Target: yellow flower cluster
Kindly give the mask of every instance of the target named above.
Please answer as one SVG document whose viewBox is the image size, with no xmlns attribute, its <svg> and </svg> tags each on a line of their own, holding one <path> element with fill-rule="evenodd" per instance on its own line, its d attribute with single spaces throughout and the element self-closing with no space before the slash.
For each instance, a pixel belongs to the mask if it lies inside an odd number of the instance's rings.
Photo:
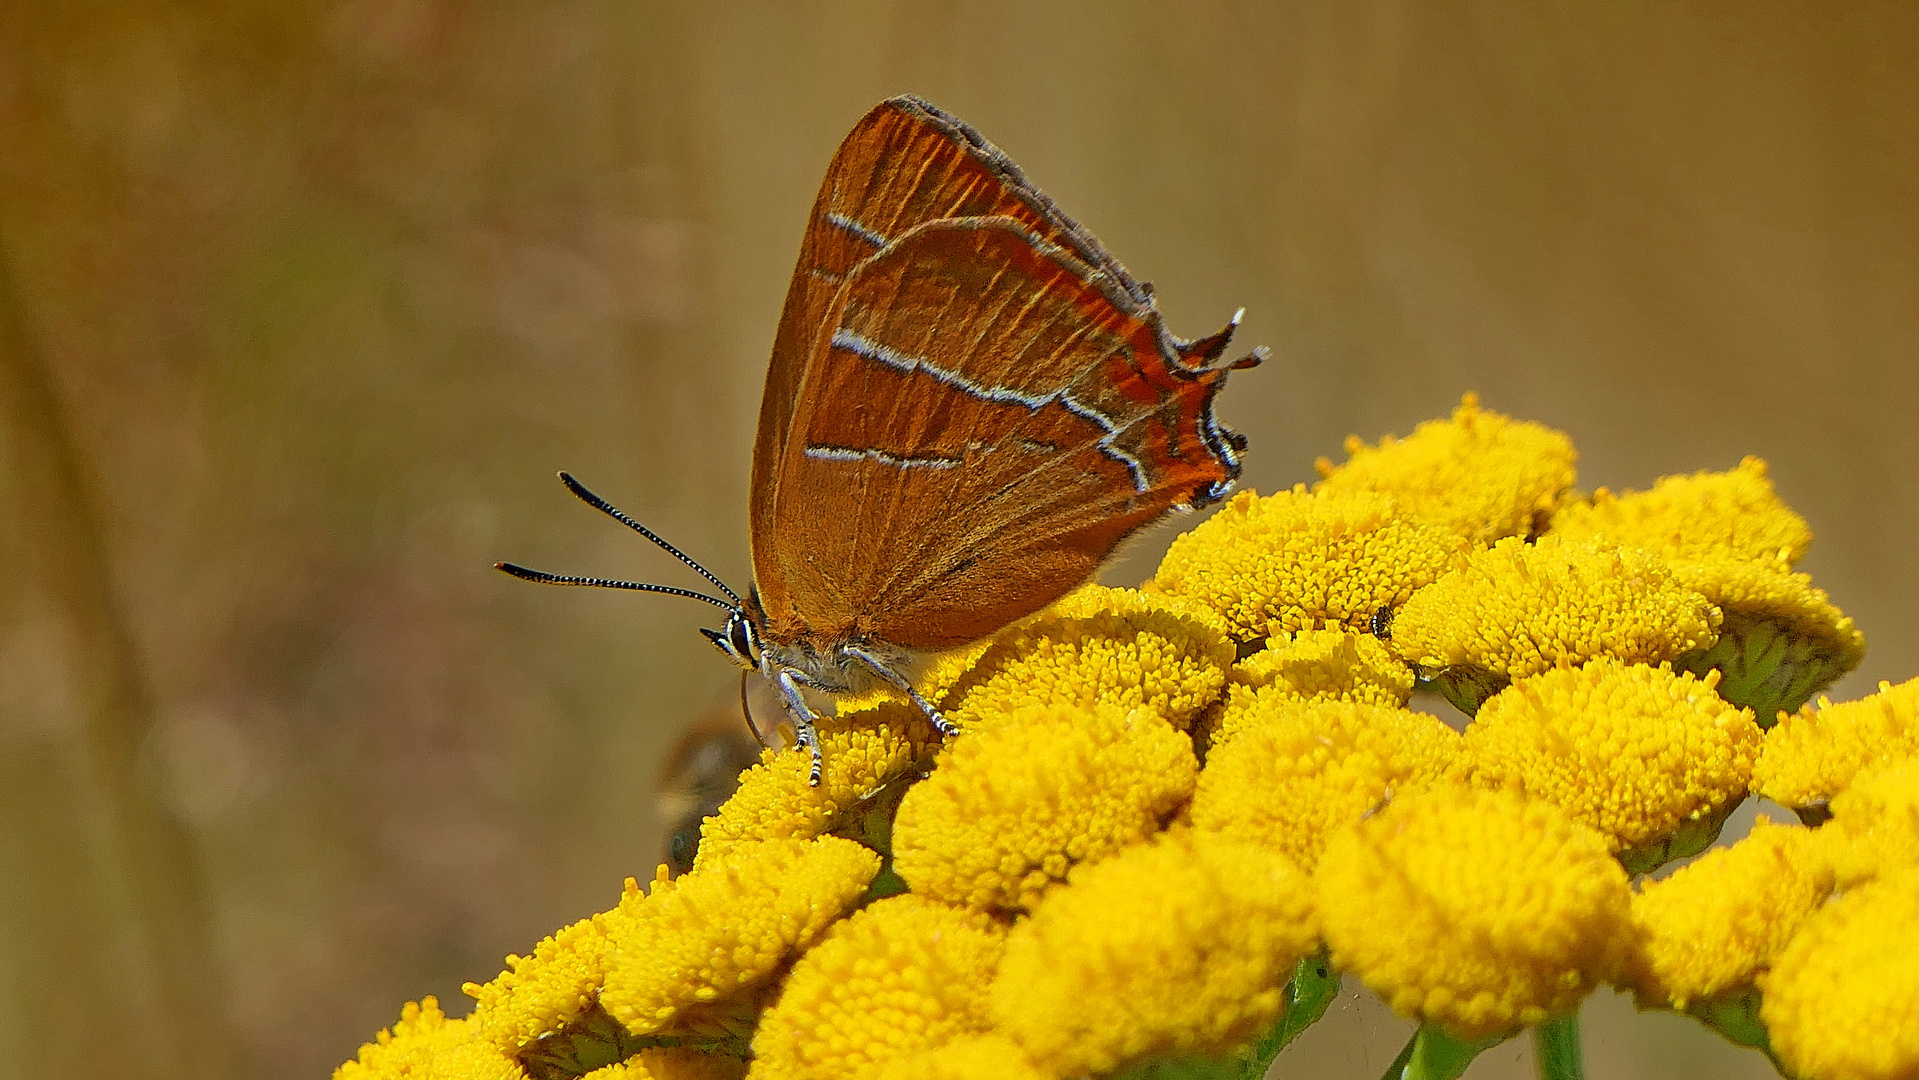
<svg viewBox="0 0 1919 1080">
<path fill-rule="evenodd" d="M 1470 396 L 1449 418 L 1370 445 L 1354 440 L 1314 487 L 1238 496 L 1174 542 L 1152 581 L 1138 591 L 1089 586 L 985 641 L 929 660 L 916 685 L 961 731 L 947 740 L 890 691 L 846 701 L 821 726 L 824 778 L 810 785 L 805 754 L 769 751 L 704 827 L 694 868 L 560 931 L 469 992 L 473 1013 L 449 1020 L 427 999 L 340 1069 L 337 1079 L 722 1080 L 1066 1080 L 1155 1067 L 1196 1068 L 1283 1041 L 1293 973 L 1331 963 L 1431 1030 L 1475 1042 L 1566 1017 L 1601 982 L 1630 987 L 1646 1007 L 1682 1009 L 1718 1024 L 1739 1008 L 1803 1080 L 1914 1076 L 1919 1048 L 1834 1032 L 1916 1030 L 1914 938 L 1887 930 L 1919 919 L 1919 736 L 1919 680 L 1843 706 L 1823 702 L 1763 729 L 1859 661 L 1861 639 L 1828 599 L 1792 570 L 1811 534 L 1774 494 L 1762 463 L 1660 481 L 1647 493 L 1574 495 L 1574 449 L 1564 434 L 1485 410 Z M 1633 876 L 1712 845 L 1724 816 L 1751 790 L 1783 802 L 1824 828 L 1769 825 L 1657 882 Z M 1436 690 L 1465 712 L 1452 723 L 1418 708 Z"/>
</svg>

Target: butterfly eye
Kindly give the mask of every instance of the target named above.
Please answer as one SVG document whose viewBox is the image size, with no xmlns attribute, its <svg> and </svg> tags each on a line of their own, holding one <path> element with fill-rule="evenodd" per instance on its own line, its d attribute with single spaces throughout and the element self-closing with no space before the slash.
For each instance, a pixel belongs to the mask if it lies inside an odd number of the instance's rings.
<svg viewBox="0 0 1919 1080">
<path fill-rule="evenodd" d="M 738 658 L 743 665 L 752 668 L 758 668 L 759 652 L 757 637 L 750 620 L 742 615 L 737 613 L 728 620 L 727 633 L 729 651 Z"/>
</svg>

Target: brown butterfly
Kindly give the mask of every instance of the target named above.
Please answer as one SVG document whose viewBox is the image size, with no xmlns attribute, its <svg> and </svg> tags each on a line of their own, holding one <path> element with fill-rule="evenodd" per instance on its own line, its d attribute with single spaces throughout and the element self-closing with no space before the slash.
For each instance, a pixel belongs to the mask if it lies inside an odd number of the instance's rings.
<svg viewBox="0 0 1919 1080">
<path fill-rule="evenodd" d="M 828 169 L 808 225 L 773 347 L 754 452 L 750 502 L 754 585 L 744 600 L 685 555 L 563 474 L 571 490 L 701 572 L 725 598 L 670 587 L 547 574 L 503 562 L 499 568 L 527 580 L 665 592 L 705 600 L 731 612 L 723 630 L 702 631 L 737 664 L 776 685 L 819 782 L 821 766 L 809 690 L 836 695 L 884 683 L 912 699 L 945 734 L 953 729 L 912 685 L 920 656 L 981 639 L 1053 602 L 1090 578 L 1124 537 L 1175 509 L 1202 507 L 1222 497 L 1239 473 L 1244 439 L 1214 419 L 1213 401 L 1229 369 L 1257 365 L 1265 350 L 1219 365 L 1239 316 L 1211 337 L 1189 342 L 1166 332 L 1149 286 L 1136 280 L 972 128 L 918 98 L 902 95 L 873 108 L 847 136 Z"/>
</svg>

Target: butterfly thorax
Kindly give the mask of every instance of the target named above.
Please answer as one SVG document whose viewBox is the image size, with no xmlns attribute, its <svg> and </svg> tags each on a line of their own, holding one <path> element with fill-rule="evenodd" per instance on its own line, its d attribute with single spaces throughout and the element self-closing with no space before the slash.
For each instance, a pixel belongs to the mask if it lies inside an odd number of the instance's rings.
<svg viewBox="0 0 1919 1080">
<path fill-rule="evenodd" d="M 789 674 L 800 686 L 830 694 L 862 693 L 881 685 L 898 685 L 903 680 L 910 683 L 920 661 L 919 652 L 846 628 L 835 634 L 783 627 L 769 631 L 767 616 L 755 591 L 729 616 L 725 629 L 708 636 L 738 666 L 778 683 L 783 672 Z"/>
</svg>

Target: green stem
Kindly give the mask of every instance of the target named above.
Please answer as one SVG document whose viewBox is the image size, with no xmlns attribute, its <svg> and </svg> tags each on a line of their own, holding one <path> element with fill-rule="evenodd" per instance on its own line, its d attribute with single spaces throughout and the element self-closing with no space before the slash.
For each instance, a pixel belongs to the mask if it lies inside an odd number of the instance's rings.
<svg viewBox="0 0 1919 1080">
<path fill-rule="evenodd" d="M 1469 1041 L 1456 1038 L 1429 1024 L 1422 1024 L 1383 1075 L 1381 1080 L 1456 1080 L 1481 1052 L 1506 1040 L 1502 1037 Z"/>
<path fill-rule="evenodd" d="M 1286 1009 L 1279 1022 L 1242 1053 L 1242 1080 L 1260 1080 L 1278 1053 L 1302 1032 L 1319 1020 L 1338 994 L 1340 987 L 1339 973 L 1333 969 L 1324 950 L 1300 962 L 1285 989 Z"/>
<path fill-rule="evenodd" d="M 1574 1011 L 1564 1016 L 1552 1019 L 1537 1026 L 1533 1033 L 1537 1073 L 1541 1080 L 1584 1080 L 1578 1012 Z"/>
</svg>

